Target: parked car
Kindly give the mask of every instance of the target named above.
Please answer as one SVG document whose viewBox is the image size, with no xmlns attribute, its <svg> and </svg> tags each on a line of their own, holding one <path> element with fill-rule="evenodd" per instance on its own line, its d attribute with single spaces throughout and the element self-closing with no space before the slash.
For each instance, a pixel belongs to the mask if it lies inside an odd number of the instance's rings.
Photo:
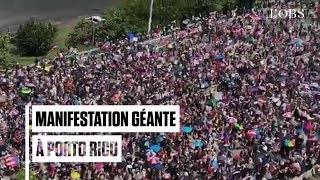
<svg viewBox="0 0 320 180">
<path fill-rule="evenodd" d="M 100 22 L 105 21 L 105 19 L 99 16 L 92 16 L 85 19 L 91 21 L 96 24 Z"/>
</svg>

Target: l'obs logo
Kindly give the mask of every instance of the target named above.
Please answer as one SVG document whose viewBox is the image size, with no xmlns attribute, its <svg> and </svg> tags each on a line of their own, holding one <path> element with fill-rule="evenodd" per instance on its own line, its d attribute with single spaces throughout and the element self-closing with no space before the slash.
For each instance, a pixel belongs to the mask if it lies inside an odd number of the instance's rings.
<svg viewBox="0 0 320 180">
<path fill-rule="evenodd" d="M 270 9 L 270 18 L 274 19 L 285 18 L 293 19 L 294 18 L 303 18 L 305 17 L 304 12 L 304 10 L 302 9 Z"/>
</svg>

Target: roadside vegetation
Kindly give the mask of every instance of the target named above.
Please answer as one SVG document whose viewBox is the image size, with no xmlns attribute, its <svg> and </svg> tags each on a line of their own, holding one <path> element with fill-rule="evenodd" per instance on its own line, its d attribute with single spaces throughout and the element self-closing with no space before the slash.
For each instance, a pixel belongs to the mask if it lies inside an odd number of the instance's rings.
<svg viewBox="0 0 320 180">
<path fill-rule="evenodd" d="M 101 41 L 107 39 L 116 39 L 125 37 L 130 33 L 136 33 L 145 34 L 147 30 L 147 25 L 149 16 L 150 0 L 122 0 L 117 5 L 107 9 L 103 15 L 104 21 L 97 23 L 93 23 L 92 21 L 85 19 L 80 20 L 77 24 L 67 25 L 58 27 L 48 22 L 36 22 L 31 20 L 20 26 L 16 34 L 12 35 L 4 34 L 0 34 L 0 66 L 4 68 L 8 67 L 12 64 L 19 63 L 23 65 L 33 64 L 36 58 L 54 57 L 59 51 L 68 49 L 69 46 L 76 47 L 80 51 L 92 48 L 92 38 L 95 41 Z M 234 8 L 238 4 L 242 2 L 241 0 L 229 0 L 225 1 L 217 0 L 155 0 L 153 8 L 152 26 L 153 30 L 157 25 L 167 25 L 173 22 L 177 24 L 186 19 L 191 19 L 195 16 L 203 16 L 213 11 L 227 12 Z"/>
</svg>

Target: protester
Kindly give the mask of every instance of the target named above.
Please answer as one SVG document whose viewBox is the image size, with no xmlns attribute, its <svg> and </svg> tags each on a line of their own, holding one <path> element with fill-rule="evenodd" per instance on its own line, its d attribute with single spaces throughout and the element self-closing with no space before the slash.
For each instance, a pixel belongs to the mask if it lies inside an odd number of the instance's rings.
<svg viewBox="0 0 320 180">
<path fill-rule="evenodd" d="M 176 35 L 147 44 L 139 44 L 125 40 L 104 43 L 103 48 L 106 53 L 102 55 L 71 57 L 72 61 L 61 54 L 53 61 L 46 63 L 40 61 L 33 67 L 22 67 L 18 65 L 13 69 L 1 72 L 0 146 L 1 156 L 0 178 L 14 177 L 14 172 L 24 164 L 24 138 L 24 106 L 28 103 L 32 104 L 89 105 L 114 105 L 164 104 L 181 105 L 181 133 L 123 133 L 123 163 L 31 163 L 32 171 L 42 179 L 240 179 L 288 179 L 297 176 L 310 169 L 319 162 L 320 147 L 319 122 L 320 89 L 319 84 L 320 62 L 318 28 L 318 21 L 314 10 L 319 7 L 316 3 L 310 6 L 305 19 L 269 19 L 264 9 L 275 7 L 302 7 L 299 3 L 292 1 L 286 4 L 279 2 L 269 3 L 267 8 L 241 14 L 234 14 L 232 19 L 218 13 L 213 13 L 196 21 L 185 31 L 177 31 Z"/>
</svg>

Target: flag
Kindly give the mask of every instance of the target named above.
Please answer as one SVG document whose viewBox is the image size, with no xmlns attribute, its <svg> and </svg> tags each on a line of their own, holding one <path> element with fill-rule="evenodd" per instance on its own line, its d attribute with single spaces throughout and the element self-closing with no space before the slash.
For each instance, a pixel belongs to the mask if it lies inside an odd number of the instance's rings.
<svg viewBox="0 0 320 180">
<path fill-rule="evenodd" d="M 5 164 L 8 166 L 12 168 L 16 168 L 20 167 L 20 162 L 19 158 L 13 155 L 9 155 L 5 157 Z"/>
</svg>

